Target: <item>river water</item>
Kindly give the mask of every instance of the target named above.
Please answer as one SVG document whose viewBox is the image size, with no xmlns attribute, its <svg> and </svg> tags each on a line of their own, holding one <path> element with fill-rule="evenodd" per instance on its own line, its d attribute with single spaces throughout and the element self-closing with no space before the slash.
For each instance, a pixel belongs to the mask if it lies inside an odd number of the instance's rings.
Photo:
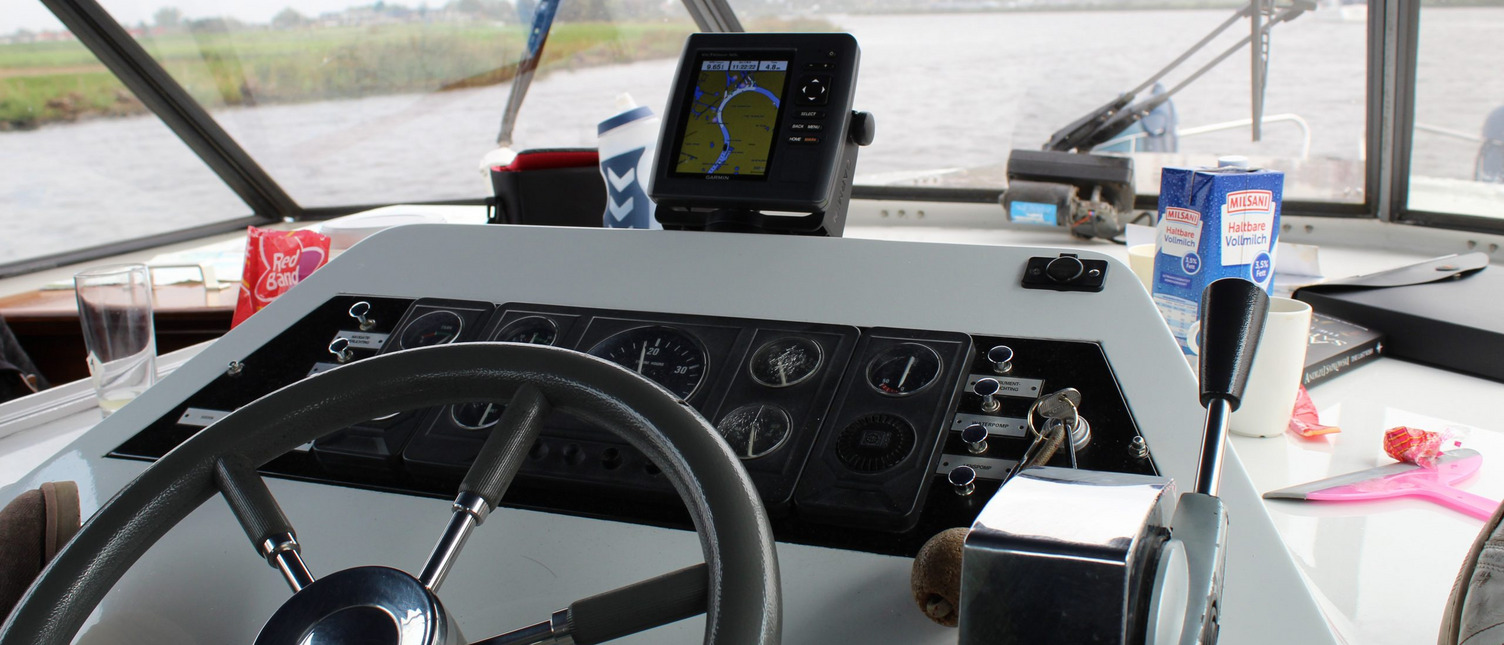
<svg viewBox="0 0 1504 645">
<path fill-rule="evenodd" d="M 1063 12 L 831 17 L 832 22 L 855 35 L 863 48 L 857 107 L 877 115 L 877 142 L 862 151 L 857 173 L 871 181 L 890 181 L 922 170 L 999 165 L 1012 147 L 1038 148 L 1052 132 L 1145 79 L 1230 15 L 1226 10 L 1191 11 Z M 216 119 L 304 206 L 474 198 L 490 193 L 477 161 L 492 148 L 508 84 L 461 91 L 213 110 Z M 52 125 L 34 131 L 0 133 L 0 263 L 241 216 L 249 210 L 152 116 Z M 1303 184 L 1318 186 L 1333 199 L 1361 201 L 1365 98 L 1365 26 L 1316 13 L 1274 29 L 1265 114 L 1298 114 L 1310 127 L 1310 160 L 1299 162 L 1302 134 L 1290 122 L 1267 125 L 1263 143 L 1251 143 L 1247 128 L 1182 139 L 1181 151 L 1197 157 L 1243 153 L 1259 159 L 1287 160 Z M 1504 102 L 1504 85 L 1492 69 L 1500 50 L 1496 34 L 1504 32 L 1504 9 L 1429 9 L 1424 13 L 1417 113 L 1420 122 L 1476 134 L 1489 111 Z M 664 103 L 676 60 L 660 60 L 553 73 L 534 81 L 515 133 L 516 148 L 594 146 L 596 122 L 609 115 L 613 97 L 624 90 L 655 109 Z M 1249 58 L 1245 49 L 1174 97 L 1181 128 L 1249 118 Z M 1416 141 L 1415 173 L 1469 179 L 1478 144 L 1421 132 Z M 1217 52 L 1247 32 L 1241 22 L 1208 49 Z M 1210 56 L 1202 54 L 1164 80 L 1171 86 Z"/>
</svg>

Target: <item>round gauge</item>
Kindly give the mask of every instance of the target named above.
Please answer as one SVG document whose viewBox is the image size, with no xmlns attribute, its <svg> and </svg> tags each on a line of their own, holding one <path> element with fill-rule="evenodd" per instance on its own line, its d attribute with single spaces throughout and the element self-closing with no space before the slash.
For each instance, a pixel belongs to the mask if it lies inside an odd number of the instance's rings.
<svg viewBox="0 0 1504 645">
<path fill-rule="evenodd" d="M 558 333 L 557 328 L 553 321 L 548 318 L 540 316 L 530 316 L 515 321 L 506 326 L 498 336 L 496 340 L 516 343 L 546 345 L 554 345 L 557 340 Z"/>
<path fill-rule="evenodd" d="M 791 386 L 804 381 L 814 374 L 822 364 L 822 352 L 819 344 L 811 339 L 800 337 L 788 337 L 771 341 L 765 344 L 753 354 L 749 367 L 752 378 L 762 385 L 778 388 Z"/>
<path fill-rule="evenodd" d="M 737 408 L 725 416 L 716 428 L 736 455 L 745 460 L 763 456 L 779 448 L 790 435 L 792 423 L 789 413 L 777 405 L 750 404 Z"/>
<path fill-rule="evenodd" d="M 408 323 L 399 339 L 401 349 L 410 349 L 445 344 L 451 342 L 458 337 L 463 327 L 463 320 L 457 313 L 445 310 L 436 310 L 422 315 Z"/>
<path fill-rule="evenodd" d="M 613 335 L 593 347 L 588 353 L 626 367 L 661 385 L 682 399 L 687 400 L 696 390 L 706 371 L 707 356 L 696 341 L 683 332 L 667 327 L 641 327 Z"/>
<path fill-rule="evenodd" d="M 861 473 L 876 473 L 892 468 L 908 457 L 915 444 L 915 434 L 911 425 L 902 418 L 888 414 L 878 413 L 865 416 L 854 421 L 841 431 L 836 441 L 836 454 L 840 462 L 852 470 Z"/>
<path fill-rule="evenodd" d="M 483 430 L 496 424 L 500 419 L 505 408 L 504 405 L 486 402 L 472 402 L 452 406 L 451 411 L 451 419 L 457 425 L 466 430 Z"/>
<path fill-rule="evenodd" d="M 891 396 L 907 396 L 923 390 L 935 380 L 941 370 L 940 358 L 932 348 L 916 343 L 903 343 L 886 351 L 871 361 L 868 367 L 868 379 L 870 384 L 881 393 Z"/>
</svg>

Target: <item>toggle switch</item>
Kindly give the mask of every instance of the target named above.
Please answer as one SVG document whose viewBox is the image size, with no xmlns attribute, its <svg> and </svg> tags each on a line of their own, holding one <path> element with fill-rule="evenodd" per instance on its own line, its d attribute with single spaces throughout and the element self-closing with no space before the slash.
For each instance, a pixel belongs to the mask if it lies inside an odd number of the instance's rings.
<svg viewBox="0 0 1504 645">
<path fill-rule="evenodd" d="M 337 337 L 328 345 L 328 351 L 334 355 L 338 363 L 346 363 L 353 359 L 354 355 L 350 348 L 350 342 L 347 338 L 341 337 Z"/>
<path fill-rule="evenodd" d="M 968 451 L 972 454 L 982 454 L 987 450 L 988 446 L 987 440 L 989 433 L 987 429 L 983 424 L 977 423 L 973 423 L 962 430 L 961 437 L 967 446 Z"/>
<path fill-rule="evenodd" d="M 1011 362 L 1014 357 L 1014 352 L 1009 346 L 1003 345 L 997 345 L 988 350 L 986 357 L 993 365 L 993 371 L 998 374 L 1003 375 L 1010 373 L 1013 367 Z"/>
<path fill-rule="evenodd" d="M 969 466 L 962 465 L 956 467 L 950 471 L 947 477 L 948 482 L 953 486 L 957 495 L 964 496 L 970 496 L 975 490 L 976 471 Z"/>
<path fill-rule="evenodd" d="M 1000 408 L 1000 403 L 994 396 L 1000 389 L 1001 385 L 996 379 L 990 378 L 983 378 L 976 381 L 973 387 L 973 392 L 982 397 L 982 401 L 981 408 L 983 412 L 990 413 L 996 413 Z"/>
<path fill-rule="evenodd" d="M 359 324 L 360 331 L 368 331 L 376 325 L 377 321 L 369 316 L 372 307 L 371 303 L 364 301 L 358 301 L 352 305 L 348 311 L 349 315 L 355 319 Z"/>
</svg>

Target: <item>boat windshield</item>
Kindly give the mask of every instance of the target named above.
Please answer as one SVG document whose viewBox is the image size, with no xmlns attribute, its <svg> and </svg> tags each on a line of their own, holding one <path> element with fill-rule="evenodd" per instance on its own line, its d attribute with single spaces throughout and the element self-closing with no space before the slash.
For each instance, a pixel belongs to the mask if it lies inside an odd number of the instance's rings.
<svg viewBox="0 0 1504 645">
<path fill-rule="evenodd" d="M 1245 2 L 1171 2 L 836 0 L 814 4 L 769 1 L 542 0 L 558 9 L 510 138 L 514 149 L 595 146 L 597 122 L 617 111 L 621 94 L 661 112 L 684 37 L 699 28 L 688 7 L 729 9 L 730 25 L 752 31 L 845 31 L 855 35 L 863 51 L 856 107 L 876 115 L 877 138 L 859 157 L 856 184 L 911 199 L 986 199 L 1005 188 L 1009 150 L 1039 149 L 1066 126 L 1128 91 L 1141 101 L 1169 96 L 1157 109 L 1094 149 L 1134 157 L 1140 206 L 1158 192 L 1159 167 L 1213 164 L 1223 154 L 1247 155 L 1254 165 L 1286 171 L 1288 212 L 1406 219 L 1409 213 L 1439 213 L 1472 228 L 1504 227 L 1504 81 L 1488 71 L 1503 51 L 1504 1 L 1464 7 L 1429 1 L 1416 11 L 1414 83 L 1391 84 L 1414 102 L 1381 100 L 1389 69 L 1371 43 L 1383 41 L 1385 24 L 1409 24 L 1359 2 L 1279 3 L 1258 17 L 1269 29 L 1254 35 Z M 38 0 L 12 0 L 0 19 L 0 202 L 7 233 L 0 237 L 0 267 L 166 232 L 338 214 L 373 204 L 480 201 L 491 191 L 480 160 L 496 147 L 503 114 L 540 11 L 538 0 L 356 1 L 66 0 L 85 19 L 97 13 L 122 27 L 122 57 L 137 46 L 208 118 L 199 140 L 180 139 L 154 114 L 161 106 L 126 87 L 97 55 L 99 35 L 74 34 Z M 1157 75 L 1219 26 L 1227 27 L 1181 64 Z M 1373 194 L 1390 174 L 1400 188 Z M 244 158 L 224 154 L 218 141 L 245 151 Z"/>
</svg>

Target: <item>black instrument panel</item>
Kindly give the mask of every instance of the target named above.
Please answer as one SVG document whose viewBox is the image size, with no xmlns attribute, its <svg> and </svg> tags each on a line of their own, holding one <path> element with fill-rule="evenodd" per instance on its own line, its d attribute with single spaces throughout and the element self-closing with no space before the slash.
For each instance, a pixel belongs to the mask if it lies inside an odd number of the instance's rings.
<svg viewBox="0 0 1504 645">
<path fill-rule="evenodd" d="M 1057 455 L 1051 464 L 1152 474 L 1152 461 L 1133 452 L 1133 440 L 1140 435 L 1100 347 L 1092 343 L 976 336 L 963 333 L 598 309 L 549 305 L 341 295 L 321 306 L 112 452 L 113 457 L 153 460 L 235 408 L 299 379 L 374 355 L 435 344 L 490 341 L 546 344 L 588 353 L 637 372 L 688 403 L 715 426 L 757 486 L 780 540 L 911 556 L 936 530 L 969 524 L 1029 443 L 1020 419 L 1037 396 L 1069 385 L 1083 393 L 1079 412 L 1093 427 L 1089 446 Z M 262 470 L 269 475 L 449 499 L 505 406 L 476 403 L 410 411 L 348 427 L 269 463 Z M 608 432 L 555 412 L 503 502 L 509 505 L 668 526 L 688 526 L 688 516 L 668 480 L 643 455 Z M 987 412 L 971 386 L 977 378 L 994 375 L 987 353 L 1001 344 L 1017 355 L 995 412 Z M 959 431 L 980 418 L 992 429 L 987 449 L 979 454 L 970 452 Z M 947 471 L 966 462 L 980 473 L 971 495 L 961 495 L 947 480 Z"/>
</svg>

